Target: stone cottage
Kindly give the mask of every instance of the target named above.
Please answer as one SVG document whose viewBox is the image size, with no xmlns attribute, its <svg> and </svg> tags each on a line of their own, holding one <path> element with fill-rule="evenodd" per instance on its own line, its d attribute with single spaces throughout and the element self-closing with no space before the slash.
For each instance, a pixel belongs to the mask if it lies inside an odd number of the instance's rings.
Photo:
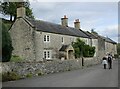
<svg viewBox="0 0 120 89">
<path fill-rule="evenodd" d="M 97 44 L 98 49 L 96 50 L 98 50 L 97 55 L 98 53 L 98 57 L 103 56 L 109 53 L 113 55 L 113 57 L 116 53 L 117 55 L 117 43 L 110 39 L 111 38 L 101 36 L 98 34 L 91 34 L 95 36 L 96 36 L 97 40 L 98 44 L 97 42 L 98 46 Z"/>
<path fill-rule="evenodd" d="M 85 34 L 89 36 L 89 42 L 88 43 L 90 44 L 87 44 L 93 47 L 95 47 L 95 52 L 94 57 L 97 57 L 98 55 L 98 50 L 99 52 L 98 48 L 99 44 L 98 43 L 98 38 L 94 35 L 87 31 L 86 32 L 84 31 Z"/>
<path fill-rule="evenodd" d="M 74 54 L 74 50 L 71 44 L 71 43 L 76 41 L 77 38 L 79 38 L 85 42 L 87 44 L 91 46 L 95 46 L 96 47 L 96 51 L 95 55 L 97 58 L 97 55 L 101 52 L 103 52 L 99 50 L 104 50 L 101 48 L 104 48 L 105 50 L 103 43 L 105 43 L 104 39 L 103 42 L 101 40 L 103 39 L 88 32 L 85 32 L 80 29 L 80 24 L 79 19 L 75 20 L 74 25 L 75 28 L 71 27 L 68 26 L 68 19 L 65 15 L 62 19 L 61 17 L 61 25 L 44 21 L 38 20 L 34 20 L 26 17 L 25 13 L 25 9 L 24 7 L 21 7 L 17 8 L 17 18 L 10 30 L 10 34 L 12 39 L 12 43 L 14 48 L 13 53 L 13 55 L 17 55 L 24 59 L 28 61 L 34 61 L 32 60 L 39 61 L 48 60 L 52 60 L 60 58 L 67 59 L 75 59 Z M 115 47 L 113 47 L 113 50 L 115 50 Z M 113 44 L 112 42 L 111 44 Z"/>
<path fill-rule="evenodd" d="M 65 15 L 63 19 L 62 17 L 61 20 L 62 25 L 54 24 L 49 22 L 38 20 L 34 20 L 30 19 L 25 16 L 25 8 L 23 7 L 21 7 L 17 9 L 17 18 L 13 25 L 12 26 L 10 30 L 11 37 L 12 39 L 12 43 L 14 48 L 13 53 L 13 55 L 18 55 L 22 58 L 26 60 L 31 60 L 42 61 L 43 59 L 52 60 L 58 58 L 58 57 L 62 52 L 63 57 L 66 59 L 74 59 L 74 50 L 71 44 L 73 42 L 77 39 L 75 38 L 80 38 L 86 42 L 87 43 L 89 37 L 77 28 L 81 27 L 80 26 L 80 23 L 77 19 L 75 23 L 76 28 L 68 27 L 68 19 Z"/>
<path fill-rule="evenodd" d="M 118 44 L 109 38 L 107 37 L 102 37 L 105 41 L 105 53 L 109 53 L 113 55 L 113 57 L 116 53 L 117 55 L 117 45 L 115 44 Z"/>
</svg>

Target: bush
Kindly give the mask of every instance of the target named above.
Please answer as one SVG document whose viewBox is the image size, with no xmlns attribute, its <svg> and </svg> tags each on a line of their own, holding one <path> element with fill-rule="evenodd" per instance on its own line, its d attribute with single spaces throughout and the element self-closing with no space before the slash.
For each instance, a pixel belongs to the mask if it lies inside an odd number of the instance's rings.
<svg viewBox="0 0 120 89">
<path fill-rule="evenodd" d="M 26 76 L 27 78 L 31 78 L 33 75 L 30 73 L 29 72 Z"/>
<path fill-rule="evenodd" d="M 119 58 L 119 56 L 120 55 L 116 54 L 115 53 L 114 58 Z"/>
<path fill-rule="evenodd" d="M 23 59 L 16 55 L 12 55 L 11 59 L 9 60 L 12 62 L 19 62 L 23 61 Z"/>
<path fill-rule="evenodd" d="M 95 47 L 89 47 L 89 56 L 92 57 L 94 56 L 95 52 Z"/>
<path fill-rule="evenodd" d="M 38 76 L 44 75 L 45 74 L 41 71 L 38 71 L 37 75 L 38 73 Z"/>
<path fill-rule="evenodd" d="M 3 83 L 5 81 L 10 81 L 17 80 L 21 78 L 17 73 L 13 72 L 6 72 L 8 73 L 3 73 L 2 75 L 2 79 Z"/>
<path fill-rule="evenodd" d="M 91 46 L 84 44 L 86 43 L 78 38 L 77 41 L 72 43 L 72 45 L 75 51 L 74 56 L 75 54 L 75 58 L 78 58 L 82 56 L 87 57 L 93 57 L 95 52 L 95 47 L 91 47 Z"/>
</svg>

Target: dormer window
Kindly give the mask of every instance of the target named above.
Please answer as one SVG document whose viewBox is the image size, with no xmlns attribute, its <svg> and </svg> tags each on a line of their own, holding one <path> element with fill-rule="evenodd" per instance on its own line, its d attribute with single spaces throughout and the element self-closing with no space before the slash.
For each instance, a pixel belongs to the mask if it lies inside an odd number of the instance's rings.
<svg viewBox="0 0 120 89">
<path fill-rule="evenodd" d="M 50 36 L 48 35 L 44 35 L 44 42 L 50 42 Z"/>
</svg>

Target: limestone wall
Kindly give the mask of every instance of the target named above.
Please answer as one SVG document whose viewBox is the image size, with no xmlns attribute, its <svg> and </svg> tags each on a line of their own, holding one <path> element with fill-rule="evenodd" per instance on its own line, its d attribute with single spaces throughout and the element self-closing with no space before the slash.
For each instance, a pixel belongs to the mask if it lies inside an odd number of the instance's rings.
<svg viewBox="0 0 120 89">
<path fill-rule="evenodd" d="M 105 42 L 105 52 L 107 53 L 111 53 L 114 57 L 114 54 L 117 54 L 116 48 L 117 50 L 116 46 L 117 45 L 109 42 Z"/>
<path fill-rule="evenodd" d="M 25 78 L 27 74 L 32 74 L 34 76 L 38 76 L 40 74 L 48 74 L 67 71 L 78 69 L 84 68 L 82 66 L 82 61 L 81 59 L 77 59 L 75 60 L 69 60 L 59 61 L 61 60 L 57 61 L 59 60 L 55 61 L 49 61 L 44 63 L 36 62 L 27 62 L 13 63 L 15 62 L 0 63 L 1 65 L 2 63 L 2 73 L 9 72 L 15 72 L 21 76 L 23 77 L 21 78 Z M 93 65 L 100 63 L 99 62 L 93 58 L 84 58 L 84 67 L 90 66 Z"/>
<path fill-rule="evenodd" d="M 25 22 L 27 21 L 25 21 L 21 18 L 19 18 L 19 20 L 18 18 L 12 26 L 10 30 L 10 32 L 9 30 L 11 36 L 13 49 L 14 49 L 12 54 L 15 55 L 19 56 L 23 59 L 29 61 L 35 60 L 35 56 L 34 45 L 34 36 L 33 32 L 34 33 L 33 29 L 30 25 Z"/>
</svg>

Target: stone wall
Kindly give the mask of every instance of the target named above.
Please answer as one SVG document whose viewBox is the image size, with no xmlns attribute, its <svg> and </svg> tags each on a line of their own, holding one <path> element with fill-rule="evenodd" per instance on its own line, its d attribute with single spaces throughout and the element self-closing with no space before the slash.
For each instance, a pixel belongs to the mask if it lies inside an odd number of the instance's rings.
<svg viewBox="0 0 120 89">
<path fill-rule="evenodd" d="M 44 63 L 39 62 L 35 63 L 37 62 L 23 62 L 17 63 L 13 62 L 1 63 L 2 65 L 2 73 L 10 72 L 13 71 L 11 72 L 16 72 L 18 74 L 23 78 L 25 78 L 28 74 L 32 74 L 32 76 L 36 76 L 44 74 L 48 74 L 67 71 L 78 69 L 84 68 L 82 66 L 82 60 L 80 59 L 76 59 L 74 60 L 69 60 L 59 61 L 61 60 L 57 61 L 48 61 Z M 96 64 L 100 63 L 96 60 L 92 58 L 85 58 L 84 61 L 84 66 L 86 66 L 84 67 L 93 65 Z"/>
<path fill-rule="evenodd" d="M 34 31 L 32 27 L 22 18 L 18 18 L 14 23 L 11 28 L 9 32 L 11 36 L 13 49 L 14 49 L 12 52 L 12 54 L 18 56 L 24 60 L 31 61 L 35 60 L 35 49 L 34 45 L 35 47 L 34 40 Z"/>
<path fill-rule="evenodd" d="M 105 42 L 105 53 L 111 53 L 114 57 L 114 54 L 117 54 L 117 49 L 116 51 L 117 47 L 116 49 L 116 44 L 113 44 L 109 42 Z"/>
</svg>

